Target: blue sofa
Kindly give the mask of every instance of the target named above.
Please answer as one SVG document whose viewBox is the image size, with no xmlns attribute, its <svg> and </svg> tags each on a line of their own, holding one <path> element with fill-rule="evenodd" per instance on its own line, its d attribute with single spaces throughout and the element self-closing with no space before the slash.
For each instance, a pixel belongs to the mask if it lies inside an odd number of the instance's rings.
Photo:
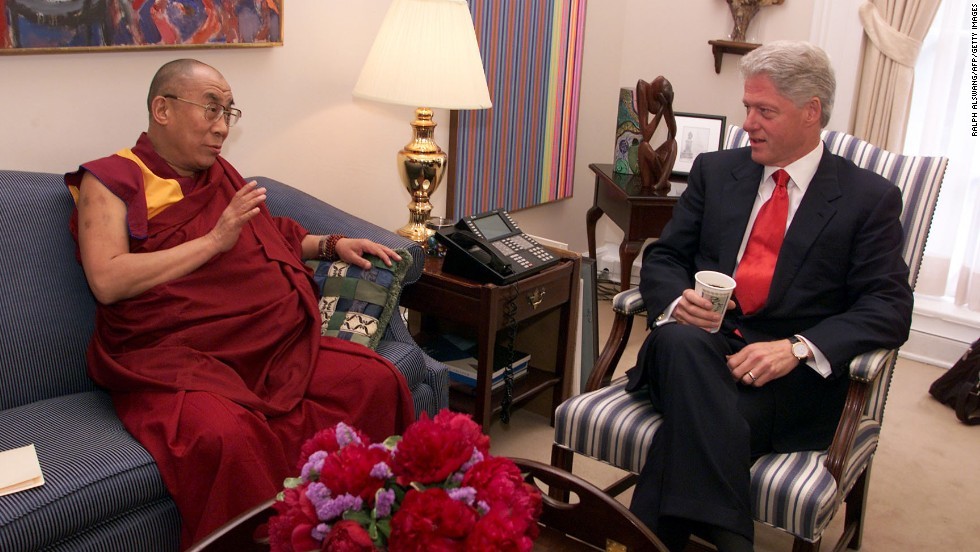
<svg viewBox="0 0 980 552">
<path fill-rule="evenodd" d="M 7 552 L 47 550 L 178 550 L 180 517 L 148 452 L 129 435 L 115 415 L 109 396 L 88 379 L 84 354 L 93 329 L 95 304 L 75 255 L 67 224 L 73 203 L 60 174 L 0 171 L 0 251 L 4 251 L 0 278 L 0 451 L 35 443 L 46 484 L 40 487 L 0 497 L 0 550 Z M 392 247 L 409 248 L 415 261 L 405 283 L 415 282 L 422 272 L 423 253 L 417 244 L 348 214 L 280 182 L 258 176 L 261 185 L 268 188 L 268 206 L 274 214 L 291 216 L 315 233 L 336 233 L 373 239 Z M 399 316 L 393 316 L 378 351 L 405 373 L 417 411 L 432 414 L 448 404 L 447 367 L 428 358 L 414 342 Z"/>
</svg>

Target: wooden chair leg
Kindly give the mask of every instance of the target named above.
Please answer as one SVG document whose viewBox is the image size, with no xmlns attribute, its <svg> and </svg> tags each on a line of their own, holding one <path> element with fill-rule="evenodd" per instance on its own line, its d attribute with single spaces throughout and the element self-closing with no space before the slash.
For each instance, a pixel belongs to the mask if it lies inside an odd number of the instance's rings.
<svg viewBox="0 0 980 552">
<path fill-rule="evenodd" d="M 870 468 L 870 463 L 858 478 L 845 499 L 845 537 L 851 533 L 846 545 L 847 548 L 856 550 L 860 549 L 862 543 L 863 527 Z"/>
<path fill-rule="evenodd" d="M 571 450 L 554 443 L 552 449 L 551 465 L 568 473 L 572 473 L 574 457 L 574 452 Z M 550 486 L 549 489 L 549 496 L 558 500 L 565 502 L 569 500 L 568 490 Z"/>
<path fill-rule="evenodd" d="M 820 544 L 820 540 L 813 542 L 808 542 L 798 537 L 794 539 L 793 552 L 819 552 Z"/>
</svg>

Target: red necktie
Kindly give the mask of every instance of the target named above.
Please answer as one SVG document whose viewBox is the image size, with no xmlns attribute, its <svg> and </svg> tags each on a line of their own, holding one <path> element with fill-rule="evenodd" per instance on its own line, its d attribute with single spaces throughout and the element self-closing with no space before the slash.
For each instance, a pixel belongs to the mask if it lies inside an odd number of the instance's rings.
<svg viewBox="0 0 980 552">
<path fill-rule="evenodd" d="M 784 170 L 779 169 L 773 175 L 776 186 L 770 198 L 761 208 L 754 223 L 747 245 L 737 269 L 735 279 L 737 284 L 735 293 L 742 311 L 747 314 L 753 313 L 761 308 L 766 302 L 777 258 L 785 233 L 788 214 L 788 203 L 787 184 L 790 177 Z"/>
</svg>

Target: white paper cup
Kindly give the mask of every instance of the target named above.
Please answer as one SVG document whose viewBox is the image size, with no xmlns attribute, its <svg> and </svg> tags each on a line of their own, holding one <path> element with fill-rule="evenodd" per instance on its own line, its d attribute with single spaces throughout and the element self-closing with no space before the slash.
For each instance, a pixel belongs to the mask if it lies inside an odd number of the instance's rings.
<svg viewBox="0 0 980 552">
<path fill-rule="evenodd" d="M 712 311 L 721 314 L 723 318 L 732 295 L 736 286 L 735 280 L 729 276 L 720 272 L 710 271 L 700 271 L 695 274 L 695 292 L 711 301 L 712 305 Z M 720 329 L 721 321 L 719 323 L 710 333 L 715 333 Z"/>
</svg>

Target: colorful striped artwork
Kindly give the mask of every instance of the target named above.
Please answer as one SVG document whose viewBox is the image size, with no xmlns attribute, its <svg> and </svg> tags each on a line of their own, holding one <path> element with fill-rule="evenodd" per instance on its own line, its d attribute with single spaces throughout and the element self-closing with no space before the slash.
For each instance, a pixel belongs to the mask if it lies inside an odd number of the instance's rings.
<svg viewBox="0 0 980 552">
<path fill-rule="evenodd" d="M 586 0 L 469 0 L 493 105 L 492 109 L 454 112 L 450 153 L 451 170 L 447 210 L 452 218 L 500 208 L 512 211 L 570 197 L 572 190 Z"/>
</svg>

